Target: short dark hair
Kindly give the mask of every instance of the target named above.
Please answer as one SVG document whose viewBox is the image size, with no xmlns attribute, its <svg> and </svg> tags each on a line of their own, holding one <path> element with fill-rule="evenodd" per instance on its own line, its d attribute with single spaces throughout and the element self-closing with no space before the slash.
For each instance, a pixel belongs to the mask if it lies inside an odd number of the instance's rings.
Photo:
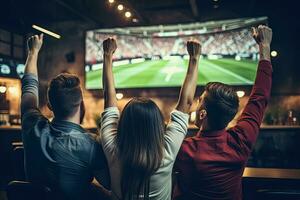
<svg viewBox="0 0 300 200">
<path fill-rule="evenodd" d="M 207 94 L 204 98 L 204 106 L 207 112 L 208 123 L 211 128 L 215 130 L 221 129 L 225 128 L 228 124 L 234 117 L 236 114 L 238 110 L 239 104 L 239 99 L 234 89 L 228 85 L 218 82 L 210 82 L 205 86 L 205 90 Z"/>
<path fill-rule="evenodd" d="M 75 114 L 83 99 L 80 84 L 80 80 L 76 75 L 65 73 L 61 73 L 63 74 L 60 74 L 56 77 L 52 79 L 49 85 L 48 92 L 48 99 L 55 117 L 58 118 L 64 119 L 70 117 Z"/>
</svg>

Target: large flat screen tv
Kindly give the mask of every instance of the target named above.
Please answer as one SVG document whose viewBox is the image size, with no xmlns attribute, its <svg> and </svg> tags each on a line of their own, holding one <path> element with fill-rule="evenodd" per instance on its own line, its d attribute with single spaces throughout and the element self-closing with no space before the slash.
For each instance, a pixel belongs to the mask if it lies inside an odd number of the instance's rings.
<svg viewBox="0 0 300 200">
<path fill-rule="evenodd" d="M 117 88 L 145 88 L 168 87 L 179 87 L 182 83 L 187 69 L 189 57 L 186 50 L 186 41 L 192 38 L 198 39 L 202 45 L 202 53 L 201 60 L 199 64 L 199 72 L 198 85 L 202 85 L 212 81 L 218 81 L 233 85 L 249 85 L 253 84 L 257 68 L 258 58 L 259 60 L 258 48 L 251 36 L 251 27 L 260 24 L 264 24 L 268 21 L 266 17 L 261 17 L 257 18 L 248 18 L 197 23 L 170 25 L 148 26 L 90 30 L 86 32 L 85 45 L 85 84 L 87 89 L 102 89 L 102 83 L 103 54 L 102 45 L 103 40 L 108 37 L 116 37 L 118 48 L 113 57 L 113 70 Z"/>
</svg>

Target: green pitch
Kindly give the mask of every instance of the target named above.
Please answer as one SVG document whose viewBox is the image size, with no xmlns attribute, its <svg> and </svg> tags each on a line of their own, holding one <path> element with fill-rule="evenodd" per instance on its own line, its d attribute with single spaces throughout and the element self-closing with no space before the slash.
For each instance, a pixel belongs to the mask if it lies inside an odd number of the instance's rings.
<svg viewBox="0 0 300 200">
<path fill-rule="evenodd" d="M 158 87 L 174 87 L 181 86 L 185 76 L 188 65 L 188 60 L 174 58 L 170 60 L 165 60 L 147 61 L 140 63 L 123 65 L 114 67 L 113 68 L 116 86 L 118 88 L 135 88 Z M 237 61 L 233 59 L 222 58 L 222 59 L 215 60 L 201 59 L 199 63 L 199 72 L 198 85 L 204 85 L 209 82 L 213 81 L 217 81 L 233 85 L 248 85 L 253 83 L 256 73 L 257 65 L 257 61 L 245 60 Z M 86 89 L 98 89 L 102 88 L 102 69 L 98 70 L 86 72 Z"/>
</svg>

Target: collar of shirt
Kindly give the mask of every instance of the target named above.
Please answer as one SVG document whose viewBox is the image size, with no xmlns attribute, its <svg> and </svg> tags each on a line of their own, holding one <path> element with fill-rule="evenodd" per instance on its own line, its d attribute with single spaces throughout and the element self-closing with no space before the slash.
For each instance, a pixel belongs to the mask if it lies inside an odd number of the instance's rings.
<svg viewBox="0 0 300 200">
<path fill-rule="evenodd" d="M 223 133 L 224 135 L 225 129 L 220 129 L 222 130 L 212 130 L 214 131 L 210 130 L 200 131 L 197 133 L 198 138 L 199 136 L 204 137 L 217 137 L 222 135 Z"/>
<path fill-rule="evenodd" d="M 70 132 L 71 130 L 75 130 L 82 133 L 88 132 L 78 124 L 71 122 L 63 120 L 52 119 L 54 120 L 51 123 L 52 126 L 57 129 L 64 131 L 66 133 Z"/>
</svg>

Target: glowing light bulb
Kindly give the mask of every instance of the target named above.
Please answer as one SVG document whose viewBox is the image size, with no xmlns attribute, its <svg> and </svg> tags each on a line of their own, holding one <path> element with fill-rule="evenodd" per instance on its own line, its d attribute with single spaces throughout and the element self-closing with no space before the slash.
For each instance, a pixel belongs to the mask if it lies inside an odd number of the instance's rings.
<svg viewBox="0 0 300 200">
<path fill-rule="evenodd" d="M 117 92 L 116 97 L 118 100 L 122 99 L 124 95 L 122 94 L 124 93 L 118 93 Z"/>
<path fill-rule="evenodd" d="M 238 91 L 236 92 L 238 97 L 241 98 L 245 95 L 245 92 L 241 90 L 242 91 Z"/>
</svg>

